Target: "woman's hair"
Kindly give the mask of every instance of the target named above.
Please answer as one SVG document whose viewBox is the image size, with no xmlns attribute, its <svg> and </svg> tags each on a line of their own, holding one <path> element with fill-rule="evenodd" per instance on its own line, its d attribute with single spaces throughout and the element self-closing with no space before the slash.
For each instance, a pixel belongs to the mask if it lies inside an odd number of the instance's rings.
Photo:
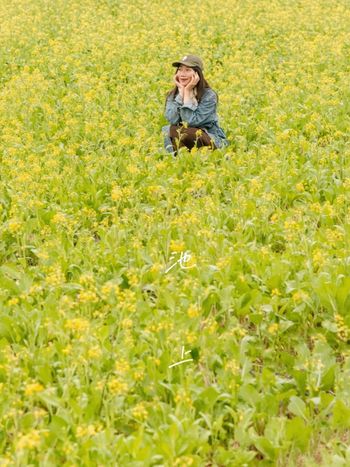
<svg viewBox="0 0 350 467">
<path fill-rule="evenodd" d="M 204 77 L 202 70 L 199 67 L 195 66 L 191 68 L 198 73 L 200 79 L 196 86 L 197 91 L 197 95 L 196 97 L 198 102 L 200 102 L 206 88 L 212 89 Z M 169 91 L 166 97 L 172 96 L 175 97 L 178 93 L 178 88 L 175 84 L 174 88 Z M 179 68 L 178 66 L 175 73 L 176 74 Z M 217 98 L 218 100 L 218 95 Z"/>
</svg>

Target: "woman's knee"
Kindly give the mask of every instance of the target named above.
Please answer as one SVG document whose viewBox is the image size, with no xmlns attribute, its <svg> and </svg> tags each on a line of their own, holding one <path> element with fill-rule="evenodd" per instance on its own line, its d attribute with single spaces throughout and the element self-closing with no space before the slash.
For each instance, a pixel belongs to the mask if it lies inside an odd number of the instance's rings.
<svg viewBox="0 0 350 467">
<path fill-rule="evenodd" d="M 170 137 L 175 138 L 179 138 L 181 131 L 181 129 L 182 127 L 178 125 L 171 125 L 169 129 L 169 133 Z"/>
<path fill-rule="evenodd" d="M 193 127 L 186 127 L 178 125 L 171 125 L 169 130 L 170 136 L 174 144 L 178 143 L 179 147 L 185 146 L 191 149 L 196 145 L 198 147 L 208 146 L 214 149 L 216 148 L 215 144 L 207 133 L 203 130 L 199 128 Z"/>
</svg>

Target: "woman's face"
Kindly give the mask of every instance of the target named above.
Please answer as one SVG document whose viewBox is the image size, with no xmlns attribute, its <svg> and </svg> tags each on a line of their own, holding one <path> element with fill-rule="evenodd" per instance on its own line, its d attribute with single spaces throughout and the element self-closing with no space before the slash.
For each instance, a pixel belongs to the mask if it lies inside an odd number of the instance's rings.
<svg viewBox="0 0 350 467">
<path fill-rule="evenodd" d="M 181 85 L 185 86 L 189 83 L 191 79 L 194 75 L 194 70 L 191 68 L 184 65 L 180 65 L 178 69 L 176 74 Z"/>
</svg>

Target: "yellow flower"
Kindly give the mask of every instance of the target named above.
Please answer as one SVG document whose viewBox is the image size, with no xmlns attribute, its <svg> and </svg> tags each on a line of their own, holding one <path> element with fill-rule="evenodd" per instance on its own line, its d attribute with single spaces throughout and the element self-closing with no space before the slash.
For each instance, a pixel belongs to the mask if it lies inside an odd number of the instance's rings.
<svg viewBox="0 0 350 467">
<path fill-rule="evenodd" d="M 120 358 L 115 364 L 115 369 L 118 373 L 123 374 L 127 373 L 129 371 L 130 367 L 129 362 L 124 358 Z"/>
<path fill-rule="evenodd" d="M 133 271 L 131 270 L 126 273 L 128 280 L 129 284 L 132 286 L 137 286 L 139 282 L 139 277 L 137 273 L 137 271 Z"/>
<path fill-rule="evenodd" d="M 126 168 L 126 169 L 129 173 L 134 175 L 139 173 L 140 171 L 138 167 L 136 166 L 138 165 L 133 164 L 129 164 Z"/>
<path fill-rule="evenodd" d="M 155 273 L 156 273 L 162 270 L 162 265 L 159 263 L 155 263 L 151 266 L 150 271 L 150 272 Z"/>
<path fill-rule="evenodd" d="M 46 283 L 49 285 L 53 287 L 58 286 L 65 282 L 65 277 L 60 268 L 58 267 L 56 268 L 52 268 L 46 278 Z"/>
<path fill-rule="evenodd" d="M 137 419 L 141 421 L 143 421 L 147 418 L 148 414 L 148 412 L 143 402 L 139 402 L 132 410 L 132 416 Z"/>
<path fill-rule="evenodd" d="M 25 389 L 25 394 L 26 396 L 30 396 L 36 393 L 42 392 L 44 389 L 44 387 L 39 383 L 32 383 L 27 385 Z"/>
<path fill-rule="evenodd" d="M 91 287 L 95 285 L 95 279 L 93 274 L 91 273 L 85 273 L 81 275 L 79 279 L 79 283 L 85 287 Z"/>
<path fill-rule="evenodd" d="M 120 201 L 118 200 L 122 199 L 123 195 L 121 188 L 118 186 L 116 185 L 112 187 L 111 194 L 111 199 L 114 201 Z"/>
<path fill-rule="evenodd" d="M 52 219 L 52 223 L 59 225 L 64 225 L 67 221 L 66 215 L 61 212 L 59 212 L 55 214 Z"/>
<path fill-rule="evenodd" d="M 324 264 L 326 260 L 324 253 L 319 249 L 316 249 L 312 256 L 312 260 L 315 267 L 322 267 Z"/>
<path fill-rule="evenodd" d="M 17 442 L 16 447 L 18 450 L 29 449 L 33 449 L 39 446 L 41 440 L 40 435 L 40 431 L 34 429 L 25 435 L 20 435 L 20 436 Z"/>
<path fill-rule="evenodd" d="M 124 318 L 121 323 L 122 328 L 127 329 L 131 328 L 133 324 L 133 321 L 129 318 Z"/>
<path fill-rule="evenodd" d="M 299 291 L 294 292 L 292 297 L 295 302 L 299 303 L 304 301 L 309 297 L 308 294 L 301 290 Z"/>
<path fill-rule="evenodd" d="M 188 344 L 192 344 L 196 342 L 198 338 L 198 335 L 195 333 L 190 331 L 186 333 L 186 341 Z"/>
<path fill-rule="evenodd" d="M 98 431 L 98 429 L 96 429 L 95 425 L 91 424 L 84 426 L 78 426 L 76 432 L 76 436 L 79 438 L 85 437 L 89 437 L 95 435 Z"/>
<path fill-rule="evenodd" d="M 271 334 L 275 334 L 278 330 L 279 326 L 278 323 L 273 323 L 269 326 L 268 331 Z"/>
<path fill-rule="evenodd" d="M 33 412 L 32 412 L 36 420 L 42 419 L 43 417 L 47 415 L 47 411 L 45 409 L 38 407 L 33 410 Z"/>
<path fill-rule="evenodd" d="M 238 375 L 239 373 L 240 367 L 238 362 L 234 360 L 232 360 L 226 363 L 228 364 L 225 365 L 225 369 L 230 371 L 233 375 Z"/>
<path fill-rule="evenodd" d="M 78 301 L 81 303 L 97 303 L 99 299 L 98 298 L 97 294 L 94 291 L 90 290 L 84 290 L 86 291 L 81 291 L 78 295 Z"/>
<path fill-rule="evenodd" d="M 181 388 L 180 389 L 175 396 L 175 401 L 177 404 L 184 403 L 185 405 L 192 406 L 192 400 L 189 394 L 185 389 Z"/>
<path fill-rule="evenodd" d="M 173 252 L 180 252 L 184 251 L 185 247 L 185 243 L 183 241 L 177 240 L 171 240 L 170 243 L 170 250 Z"/>
<path fill-rule="evenodd" d="M 188 316 L 191 318 L 195 318 L 199 316 L 199 307 L 196 305 L 190 305 L 187 311 Z"/>
<path fill-rule="evenodd" d="M 100 347 L 96 345 L 88 349 L 88 353 L 87 353 L 89 358 L 98 358 L 102 355 L 102 351 Z"/>
<path fill-rule="evenodd" d="M 128 389 L 128 387 L 127 383 L 119 378 L 113 378 L 107 384 L 109 389 L 113 394 L 120 395 L 126 393 Z"/>
<path fill-rule="evenodd" d="M 176 458 L 174 463 L 174 467 L 190 467 L 196 464 L 194 460 L 193 457 L 189 456 L 182 456 L 177 458 Z"/>
<path fill-rule="evenodd" d="M 69 343 L 63 350 L 62 348 L 62 352 L 64 355 L 68 355 L 71 354 L 72 350 L 72 347 Z"/>
<path fill-rule="evenodd" d="M 141 381 L 144 377 L 145 372 L 144 368 L 140 366 L 141 367 L 136 368 L 133 372 L 133 379 L 137 381 Z"/>
<path fill-rule="evenodd" d="M 335 320 L 337 327 L 337 334 L 340 340 L 347 342 L 345 341 L 347 341 L 349 337 L 350 331 L 349 327 L 345 324 L 344 317 L 339 314 L 335 314 Z"/>
<path fill-rule="evenodd" d="M 10 232 L 11 233 L 16 233 L 21 230 L 22 225 L 23 225 L 22 221 L 21 221 L 17 219 L 10 219 L 8 222 L 8 229 Z"/>
<path fill-rule="evenodd" d="M 77 332 L 81 332 L 86 331 L 89 327 L 89 321 L 85 319 L 81 318 L 72 318 L 74 319 L 67 320 L 64 326 L 66 329 L 71 330 Z"/>
<path fill-rule="evenodd" d="M 10 299 L 9 299 L 7 303 L 8 306 L 13 306 L 18 304 L 19 302 L 19 301 L 18 297 L 14 297 Z"/>
<path fill-rule="evenodd" d="M 271 292 L 271 295 L 274 296 L 280 296 L 281 294 L 281 293 L 278 288 L 274 288 Z"/>
<path fill-rule="evenodd" d="M 310 204 L 310 210 L 314 212 L 315 213 L 320 213 L 321 211 L 321 206 L 319 202 L 315 202 L 315 203 Z"/>
</svg>

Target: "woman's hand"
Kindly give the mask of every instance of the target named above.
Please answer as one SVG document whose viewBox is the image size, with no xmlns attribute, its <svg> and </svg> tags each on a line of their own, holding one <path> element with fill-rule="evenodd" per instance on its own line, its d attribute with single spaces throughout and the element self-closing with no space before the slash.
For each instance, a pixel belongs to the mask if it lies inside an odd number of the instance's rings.
<svg viewBox="0 0 350 467">
<path fill-rule="evenodd" d="M 195 71 L 189 82 L 185 87 L 184 90 L 184 96 L 183 94 L 184 103 L 188 104 L 189 103 L 197 103 L 196 99 L 194 95 L 194 89 L 195 87 L 198 83 L 200 79 L 198 74 Z"/>
<path fill-rule="evenodd" d="M 178 88 L 179 93 L 182 98 L 184 97 L 184 86 L 180 84 L 179 79 L 178 81 L 178 77 L 177 73 L 174 77 L 174 82 Z"/>
<path fill-rule="evenodd" d="M 186 90 L 184 91 L 192 91 L 198 83 L 200 80 L 200 78 L 197 72 L 194 72 L 192 77 L 190 81 L 186 86 L 184 89 Z"/>
</svg>

